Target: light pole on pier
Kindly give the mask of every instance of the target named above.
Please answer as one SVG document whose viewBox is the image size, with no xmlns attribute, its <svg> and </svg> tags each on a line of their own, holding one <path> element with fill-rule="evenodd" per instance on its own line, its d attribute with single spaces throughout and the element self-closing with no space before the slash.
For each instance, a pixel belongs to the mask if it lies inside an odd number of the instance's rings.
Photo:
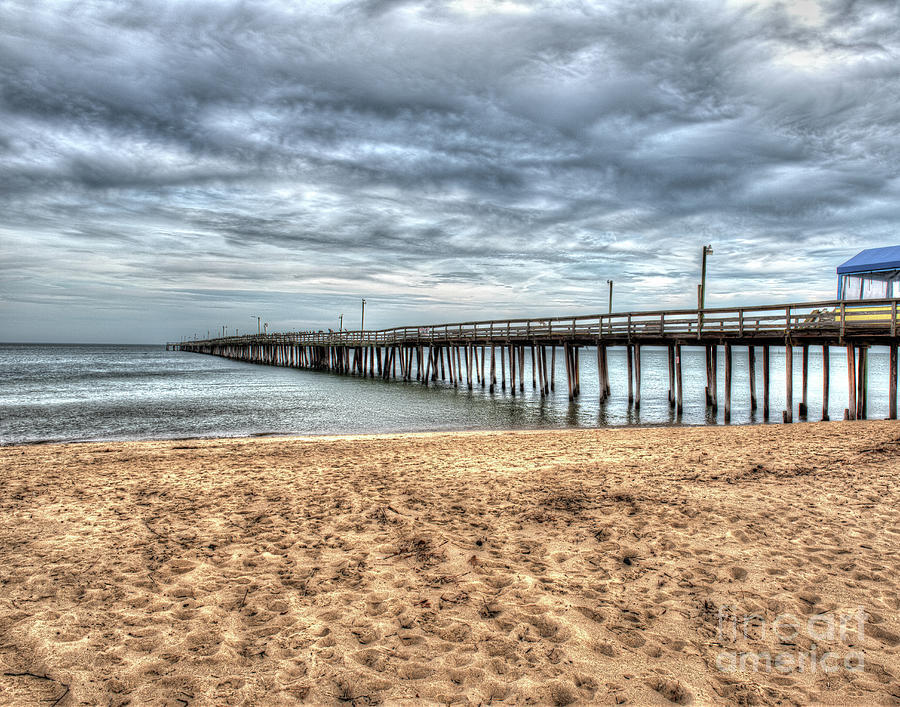
<svg viewBox="0 0 900 707">
<path fill-rule="evenodd" d="M 699 308 L 704 310 L 705 304 L 705 291 L 707 259 L 707 255 L 713 254 L 713 249 L 711 244 L 703 246 L 702 255 L 701 283 L 700 288 L 700 295 Z"/>
<path fill-rule="evenodd" d="M 342 320 L 343 322 L 343 314 L 340 314 L 339 317 L 339 331 L 342 331 L 343 329 Z"/>
<path fill-rule="evenodd" d="M 261 332 L 261 326 L 260 322 L 261 318 L 260 316 L 252 315 L 251 314 L 251 318 L 255 318 L 257 319 L 258 327 L 258 336 Z"/>
<path fill-rule="evenodd" d="M 267 323 L 263 323 L 264 328 L 264 332 L 267 336 L 267 331 L 268 323 L 266 322 Z"/>
<path fill-rule="evenodd" d="M 607 281 L 609 288 L 608 311 L 611 315 L 612 311 L 613 289 L 613 280 L 609 279 Z"/>
<path fill-rule="evenodd" d="M 362 307 L 361 312 L 361 330 L 365 330 L 364 323 L 365 317 L 365 313 L 366 299 L 362 299 L 361 304 Z"/>
<path fill-rule="evenodd" d="M 222 330 L 223 328 L 223 333 L 222 335 L 224 339 L 226 335 L 226 325 L 223 325 Z"/>
</svg>

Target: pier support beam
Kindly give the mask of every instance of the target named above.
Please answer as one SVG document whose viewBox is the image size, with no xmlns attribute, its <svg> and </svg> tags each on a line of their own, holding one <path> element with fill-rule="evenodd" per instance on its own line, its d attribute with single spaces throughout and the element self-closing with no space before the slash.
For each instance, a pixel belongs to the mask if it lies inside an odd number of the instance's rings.
<svg viewBox="0 0 900 707">
<path fill-rule="evenodd" d="M 856 360 L 855 349 L 852 344 L 847 344 L 846 348 L 847 360 L 848 388 L 848 407 L 845 411 L 845 419 L 856 420 L 857 410 L 856 387 Z"/>
<path fill-rule="evenodd" d="M 481 348 L 480 374 L 480 384 L 482 388 L 486 386 L 485 375 L 485 357 L 486 353 L 484 344 Z"/>
<path fill-rule="evenodd" d="M 576 345 L 574 348 L 574 367 L 575 389 L 575 393 L 576 397 L 580 396 L 580 346 Z"/>
<path fill-rule="evenodd" d="M 829 421 L 829 416 L 828 410 L 829 406 L 830 371 L 830 353 L 829 346 L 825 344 L 822 351 L 823 384 L 822 387 L 823 392 L 822 415 L 822 421 Z"/>
<path fill-rule="evenodd" d="M 524 393 L 525 387 L 525 346 L 518 346 L 519 366 L 518 374 L 519 382 L 519 390 Z"/>
<path fill-rule="evenodd" d="M 635 409 L 639 411 L 641 403 L 641 349 L 640 345 L 634 345 L 634 360 L 635 382 Z"/>
<path fill-rule="evenodd" d="M 793 348 L 791 343 L 787 342 L 785 346 L 786 384 L 786 401 L 785 405 L 786 409 L 783 412 L 783 422 L 788 423 L 793 422 Z"/>
<path fill-rule="evenodd" d="M 897 419 L 897 405 L 898 357 L 898 348 L 896 343 L 892 342 L 890 345 L 889 366 L 889 413 L 888 417 L 893 420 Z"/>
<path fill-rule="evenodd" d="M 603 357 L 604 345 L 597 343 L 597 358 L 598 380 L 598 392 L 599 390 L 598 398 L 601 403 L 605 400 L 604 369 L 603 368 L 604 364 Z"/>
<path fill-rule="evenodd" d="M 725 420 L 726 424 L 731 422 L 731 362 L 732 358 L 731 351 L 731 344 L 725 342 Z"/>
<path fill-rule="evenodd" d="M 543 383 L 545 396 L 550 394 L 550 386 L 548 378 L 548 368 L 546 347 L 542 345 L 540 348 L 541 354 L 541 367 L 543 374 Z"/>
<path fill-rule="evenodd" d="M 770 412 L 770 352 L 769 345 L 763 345 L 763 418 L 768 420 Z"/>
<path fill-rule="evenodd" d="M 705 403 L 707 408 L 711 407 L 712 403 L 712 347 L 708 345 L 705 348 L 706 383 L 705 392 Z"/>
<path fill-rule="evenodd" d="M 675 407 L 675 350 L 673 345 L 669 345 L 667 348 L 668 368 L 669 379 L 668 398 L 669 408 Z"/>
<path fill-rule="evenodd" d="M 724 412 L 724 419 L 725 423 L 730 423 L 731 417 L 731 404 L 732 382 L 732 349 L 731 344 L 726 342 L 724 346 L 725 366 L 725 389 Z"/>
<path fill-rule="evenodd" d="M 608 350 L 608 346 L 604 345 L 603 348 L 603 370 L 604 382 L 605 398 L 608 399 L 611 395 L 611 389 L 609 369 Z"/>
<path fill-rule="evenodd" d="M 756 378 L 756 355 L 755 346 L 751 345 L 748 348 L 748 367 L 749 377 L 750 399 L 750 409 L 751 413 L 756 411 L 757 407 Z"/>
<path fill-rule="evenodd" d="M 551 349 L 550 379 L 550 390 L 555 392 L 555 385 L 556 353 L 556 346 L 552 344 Z"/>
<path fill-rule="evenodd" d="M 863 420 L 867 419 L 867 400 L 868 346 L 859 346 L 857 406 L 857 419 Z"/>
<path fill-rule="evenodd" d="M 683 387 L 682 364 L 682 348 L 680 344 L 676 344 L 674 353 L 675 359 L 675 378 L 677 391 L 676 398 L 676 414 L 681 415 L 683 411 Z"/>
<path fill-rule="evenodd" d="M 490 349 L 490 377 L 489 392 L 493 393 L 495 389 L 496 383 L 496 373 L 495 346 L 491 342 Z"/>
<path fill-rule="evenodd" d="M 711 347 L 711 404 L 713 412 L 717 414 L 718 408 L 718 364 L 717 360 L 718 356 L 718 345 L 714 343 Z"/>
<path fill-rule="evenodd" d="M 533 390 L 537 388 L 537 375 L 536 356 L 535 345 L 532 341 L 530 348 L 531 360 Z"/>
<path fill-rule="evenodd" d="M 801 401 L 799 407 L 799 417 L 805 419 L 808 414 L 808 374 L 809 348 L 807 344 L 802 344 L 802 358 Z"/>
<path fill-rule="evenodd" d="M 628 406 L 631 407 L 634 402 L 634 393 L 633 380 L 634 376 L 633 365 L 633 347 L 629 343 L 626 347 L 626 353 L 628 385 L 627 384 L 628 392 Z"/>
<path fill-rule="evenodd" d="M 543 354 L 544 346 L 538 346 L 536 353 L 537 374 L 540 387 L 540 395 L 542 399 L 546 393 L 545 376 L 545 370 L 543 364 Z M 535 347 L 533 344 L 532 349 L 533 354 L 535 351 Z M 534 367 L 534 360 L 533 365 Z"/>
</svg>

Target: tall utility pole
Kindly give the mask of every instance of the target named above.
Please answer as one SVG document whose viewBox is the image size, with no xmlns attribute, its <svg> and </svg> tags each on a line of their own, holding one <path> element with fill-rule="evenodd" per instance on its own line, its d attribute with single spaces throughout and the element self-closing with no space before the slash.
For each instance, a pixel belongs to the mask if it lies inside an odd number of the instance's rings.
<svg viewBox="0 0 900 707">
<path fill-rule="evenodd" d="M 362 298 L 361 305 L 362 306 L 361 313 L 362 311 L 361 318 L 361 330 L 365 329 L 364 325 L 366 300 Z"/>
<path fill-rule="evenodd" d="M 700 299 L 699 305 L 701 310 L 705 308 L 705 295 L 706 271 L 707 255 L 713 254 L 712 244 L 703 246 L 702 253 L 702 267 L 701 276 Z"/>
<path fill-rule="evenodd" d="M 339 327 L 339 332 L 343 330 L 343 326 L 342 324 L 343 318 L 343 314 L 340 314 L 339 317 L 339 322 L 340 320 Z"/>
<path fill-rule="evenodd" d="M 609 279 L 608 278 L 607 282 L 609 286 L 608 310 L 611 315 L 612 312 L 613 288 L 613 280 Z"/>
</svg>

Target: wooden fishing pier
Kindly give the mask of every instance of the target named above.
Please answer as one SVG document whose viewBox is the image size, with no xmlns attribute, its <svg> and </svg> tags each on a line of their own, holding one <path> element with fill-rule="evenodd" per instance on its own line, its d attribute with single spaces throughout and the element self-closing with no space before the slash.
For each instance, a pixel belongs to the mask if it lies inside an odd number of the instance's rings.
<svg viewBox="0 0 900 707">
<path fill-rule="evenodd" d="M 706 405 L 716 411 L 719 403 L 718 356 L 724 356 L 724 418 L 730 422 L 732 408 L 733 348 L 747 346 L 751 411 L 757 410 L 757 354 L 762 356 L 762 416 L 770 417 L 770 347 L 785 347 L 786 385 L 783 422 L 794 421 L 794 347 L 802 350 L 799 417 L 808 417 L 809 347 L 822 347 L 822 419 L 828 420 L 830 349 L 839 346 L 846 357 L 849 397 L 844 417 L 851 420 L 867 418 L 868 350 L 873 345 L 889 346 L 889 418 L 897 418 L 898 298 L 858 301 L 840 300 L 754 307 L 631 312 L 567 317 L 494 320 L 358 331 L 313 331 L 247 335 L 167 343 L 167 349 L 215 355 L 243 361 L 394 380 L 418 381 L 426 386 L 441 379 L 453 385 L 524 392 L 529 372 L 532 388 L 545 395 L 556 388 L 556 351 L 564 358 L 569 400 L 580 396 L 580 356 L 590 348 L 596 351 L 601 402 L 610 396 L 611 388 L 607 351 L 616 346 L 626 351 L 628 403 L 639 409 L 641 402 L 641 346 L 662 346 L 668 350 L 668 403 L 680 415 L 683 407 L 682 349 L 701 346 L 706 352 Z"/>
</svg>

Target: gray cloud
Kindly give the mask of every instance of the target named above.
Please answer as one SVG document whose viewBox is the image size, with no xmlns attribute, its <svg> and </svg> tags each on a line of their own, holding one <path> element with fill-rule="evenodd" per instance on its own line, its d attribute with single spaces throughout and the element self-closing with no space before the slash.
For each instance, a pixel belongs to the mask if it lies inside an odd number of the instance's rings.
<svg viewBox="0 0 900 707">
<path fill-rule="evenodd" d="M 693 305 L 700 244 L 714 241 L 710 304 L 830 297 L 835 265 L 862 247 L 895 243 L 900 215 L 900 8 L 893 2 L 748 3 L 736 1 L 615 3 L 349 2 L 343 5 L 277 2 L 92 2 L 40 4 L 10 1 L 0 4 L 0 319 L 6 339 L 106 339 L 113 330 L 124 340 L 161 340 L 265 314 L 277 328 L 321 328 L 367 296 L 372 326 L 472 317 L 597 311 L 605 307 L 605 278 L 615 278 L 619 308 Z"/>
</svg>

